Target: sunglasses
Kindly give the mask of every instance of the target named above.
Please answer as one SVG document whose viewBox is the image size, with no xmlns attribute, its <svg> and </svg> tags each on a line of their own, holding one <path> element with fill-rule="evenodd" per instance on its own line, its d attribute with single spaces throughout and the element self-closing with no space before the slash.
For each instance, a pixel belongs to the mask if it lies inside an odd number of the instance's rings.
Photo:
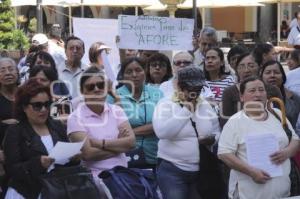
<svg viewBox="0 0 300 199">
<path fill-rule="evenodd" d="M 95 88 L 96 86 L 98 89 L 102 89 L 101 90 L 105 88 L 105 83 L 103 82 L 95 82 L 97 83 L 90 84 L 86 84 L 85 87 L 88 92 L 93 91 Z"/>
<path fill-rule="evenodd" d="M 167 65 L 165 62 L 161 62 L 157 61 L 158 62 L 152 62 L 150 63 L 150 67 L 154 68 L 158 66 L 159 68 L 163 68 L 168 66 Z"/>
<path fill-rule="evenodd" d="M 52 102 L 51 101 L 47 101 L 45 102 L 32 102 L 28 104 L 31 105 L 34 111 L 41 111 L 44 106 L 47 110 L 49 110 Z"/>
<path fill-rule="evenodd" d="M 186 66 L 192 64 L 192 62 L 190 61 L 185 60 L 181 61 L 176 61 L 172 62 L 174 63 L 174 65 L 178 66 L 182 65 L 182 64 Z"/>
</svg>

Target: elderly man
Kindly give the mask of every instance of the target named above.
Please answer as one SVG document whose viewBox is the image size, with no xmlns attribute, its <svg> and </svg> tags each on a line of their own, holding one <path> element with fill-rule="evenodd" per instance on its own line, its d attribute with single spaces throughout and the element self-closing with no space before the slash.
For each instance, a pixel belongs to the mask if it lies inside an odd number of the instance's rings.
<svg viewBox="0 0 300 199">
<path fill-rule="evenodd" d="M 163 93 L 165 97 L 169 97 L 173 95 L 175 89 L 178 89 L 176 88 L 177 82 L 177 73 L 180 69 L 188 66 L 193 65 L 193 58 L 191 54 L 187 52 L 183 51 L 180 52 L 174 55 L 173 60 L 172 66 L 173 78 L 165 82 L 160 85 L 160 89 Z M 204 98 L 208 98 L 212 96 L 214 96 L 213 95 L 208 85 L 207 85 L 203 87 L 201 94 Z"/>
<path fill-rule="evenodd" d="M 297 23 L 297 24 L 292 27 L 287 39 L 289 45 L 293 46 L 296 49 L 300 49 L 300 13 L 296 15 Z"/>
<path fill-rule="evenodd" d="M 204 62 L 205 54 L 210 48 L 217 47 L 217 35 L 216 30 L 212 27 L 206 27 L 202 29 L 199 35 L 198 42 L 198 44 L 199 48 L 194 52 L 194 59 L 193 63 L 197 66 L 199 66 L 203 71 L 204 66 Z"/>
<path fill-rule="evenodd" d="M 84 49 L 84 42 L 79 38 L 74 36 L 70 36 L 66 41 L 65 45 L 66 61 L 57 66 L 58 71 L 59 75 L 59 79 L 67 83 L 68 87 L 71 92 L 72 99 L 80 95 L 79 82 L 81 75 L 83 72 L 87 67 L 88 66 L 81 62 L 81 60 L 85 52 Z"/>
</svg>

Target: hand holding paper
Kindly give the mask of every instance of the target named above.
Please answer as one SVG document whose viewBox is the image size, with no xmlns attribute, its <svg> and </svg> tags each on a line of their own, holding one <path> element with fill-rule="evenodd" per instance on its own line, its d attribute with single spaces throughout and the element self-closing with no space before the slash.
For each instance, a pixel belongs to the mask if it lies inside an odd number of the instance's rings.
<svg viewBox="0 0 300 199">
<path fill-rule="evenodd" d="M 80 153 L 80 151 L 86 139 L 85 139 L 81 142 L 74 143 L 62 142 L 57 142 L 53 149 L 51 151 L 49 155 L 49 157 L 51 157 L 55 159 L 55 163 L 58 164 L 65 164 L 74 156 Z"/>
</svg>

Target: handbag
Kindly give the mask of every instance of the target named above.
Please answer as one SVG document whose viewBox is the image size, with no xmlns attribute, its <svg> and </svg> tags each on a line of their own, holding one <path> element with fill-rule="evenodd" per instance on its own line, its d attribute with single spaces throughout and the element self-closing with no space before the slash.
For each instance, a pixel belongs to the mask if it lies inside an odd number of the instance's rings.
<svg viewBox="0 0 300 199">
<path fill-rule="evenodd" d="M 285 132 L 289 140 L 290 143 L 291 141 L 292 136 L 292 132 L 289 128 L 287 124 L 286 114 L 285 107 L 283 102 L 280 98 L 272 97 L 274 98 L 270 98 L 267 105 L 268 110 L 280 121 Z M 292 158 L 290 158 L 291 168 L 290 174 L 289 175 L 291 183 L 290 194 L 290 196 L 299 196 L 300 194 L 300 171 L 295 160 Z M 273 102 L 278 103 L 282 114 L 282 115 L 281 119 L 276 112 L 271 108 L 271 102 Z"/>
<path fill-rule="evenodd" d="M 149 164 L 146 161 L 145 153 L 144 152 L 143 147 L 144 139 L 144 135 L 142 138 L 141 146 L 135 149 L 131 150 L 127 152 L 126 151 L 126 156 L 129 158 L 128 165 L 129 168 L 138 168 L 142 169 L 145 168 L 149 168 Z"/>
<path fill-rule="evenodd" d="M 58 167 L 48 173 L 44 175 L 40 178 L 42 186 L 41 195 L 41 199 L 80 199 L 84 198 L 95 199 L 101 199 L 101 196 L 95 183 L 93 177 L 92 173 L 86 168 L 80 165 L 76 166 L 64 167 Z"/>
<path fill-rule="evenodd" d="M 202 199 L 220 199 L 226 197 L 227 194 L 226 187 L 221 168 L 221 162 L 214 153 L 209 150 L 205 145 L 199 143 L 200 161 L 199 166 L 200 170 L 198 179 L 197 184 L 197 189 Z M 190 118 L 191 123 L 194 130 L 196 134 L 197 138 L 199 138 L 199 134 L 196 127 L 196 123 Z"/>
<path fill-rule="evenodd" d="M 157 192 L 156 193 L 157 187 L 157 183 L 154 175 L 151 170 L 134 169 L 126 168 L 121 166 L 117 166 L 113 168 L 102 172 L 98 175 L 103 181 L 110 191 L 111 194 L 114 199 L 159 199 Z"/>
</svg>

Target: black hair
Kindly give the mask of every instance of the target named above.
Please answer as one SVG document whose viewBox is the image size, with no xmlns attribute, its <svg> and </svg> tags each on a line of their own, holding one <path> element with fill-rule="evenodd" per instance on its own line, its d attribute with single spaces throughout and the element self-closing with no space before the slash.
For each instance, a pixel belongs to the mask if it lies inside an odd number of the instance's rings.
<svg viewBox="0 0 300 199">
<path fill-rule="evenodd" d="M 170 79 L 172 76 L 172 67 L 169 58 L 165 55 L 161 53 L 156 53 L 151 56 L 150 57 L 148 60 L 145 71 L 146 71 L 146 82 L 149 83 L 154 83 L 150 75 L 150 63 L 157 61 L 166 63 L 167 67 L 167 72 L 165 76 L 163 78 L 161 83 L 166 81 Z"/>
<path fill-rule="evenodd" d="M 251 76 L 249 77 L 248 77 L 241 82 L 240 85 L 240 94 L 243 95 L 245 91 L 247 83 L 250 82 L 252 82 L 258 80 L 262 82 L 266 90 L 266 85 L 265 83 L 260 77 L 256 76 Z"/>
<path fill-rule="evenodd" d="M 43 51 L 38 51 L 40 52 L 37 52 L 33 54 L 28 66 L 30 67 L 28 68 L 32 68 L 35 64 L 36 61 L 39 57 L 41 60 L 45 60 L 49 62 L 50 62 L 51 68 L 52 68 L 57 71 L 55 62 L 52 56 L 48 53 Z"/>
<path fill-rule="evenodd" d="M 220 78 L 222 75 L 227 75 L 230 73 L 225 72 L 225 66 L 224 55 L 223 51 L 219 48 L 212 48 L 210 49 L 206 52 L 213 50 L 217 52 L 218 56 L 219 56 L 221 61 L 223 61 L 223 65 L 220 66 L 219 74 Z M 204 74 L 207 80 L 211 80 L 210 76 L 207 70 L 206 69 L 205 64 L 204 66 Z"/>
<path fill-rule="evenodd" d="M 277 64 L 282 75 L 282 83 L 279 88 L 283 97 L 284 102 L 285 102 L 286 96 L 284 85 L 286 81 L 286 75 L 284 71 L 283 67 L 280 62 L 272 60 L 269 61 L 264 64 L 263 65 L 261 69 L 260 77 L 262 78 L 263 77 L 263 73 L 268 66 L 272 65 Z"/>
<path fill-rule="evenodd" d="M 103 77 L 104 79 L 104 74 L 103 70 L 102 70 L 95 66 L 90 66 L 92 67 L 87 68 L 83 73 L 80 79 L 80 89 L 82 93 L 83 91 L 83 87 L 85 83 L 90 77 L 96 76 Z"/>
<path fill-rule="evenodd" d="M 132 62 L 137 62 L 144 70 L 145 68 L 145 62 L 141 59 L 137 57 L 132 57 L 125 59 L 121 64 L 120 73 L 122 76 L 123 78 L 124 76 L 124 74 L 125 70 L 129 64 L 134 63 Z"/>
<path fill-rule="evenodd" d="M 238 54 L 244 54 L 248 52 L 248 49 L 243 45 L 236 45 L 232 47 L 229 51 L 227 55 L 227 60 L 229 64 L 231 58 L 232 57 Z"/>
<path fill-rule="evenodd" d="M 274 48 L 271 44 L 265 43 L 261 44 L 257 44 L 253 51 L 253 55 L 255 59 L 255 60 L 260 67 L 263 63 L 263 55 L 268 53 Z"/>
<path fill-rule="evenodd" d="M 66 40 L 65 44 L 65 48 L 66 50 L 69 42 L 69 41 L 73 40 L 77 40 L 81 41 L 83 49 L 84 52 L 85 50 L 85 45 L 83 41 L 83 39 L 82 41 L 79 37 L 73 36 L 69 36 Z"/>
<path fill-rule="evenodd" d="M 298 67 L 300 64 L 300 50 L 299 49 L 295 49 L 297 50 L 292 51 L 290 55 L 292 60 L 295 60 L 293 61 L 297 62 Z"/>
<path fill-rule="evenodd" d="M 54 70 L 54 68 L 43 65 L 36 65 L 31 68 L 30 69 L 29 74 L 29 78 L 35 77 L 38 73 L 42 71 L 51 83 L 52 82 L 56 80 L 58 80 L 58 75 L 57 70 Z"/>
</svg>

